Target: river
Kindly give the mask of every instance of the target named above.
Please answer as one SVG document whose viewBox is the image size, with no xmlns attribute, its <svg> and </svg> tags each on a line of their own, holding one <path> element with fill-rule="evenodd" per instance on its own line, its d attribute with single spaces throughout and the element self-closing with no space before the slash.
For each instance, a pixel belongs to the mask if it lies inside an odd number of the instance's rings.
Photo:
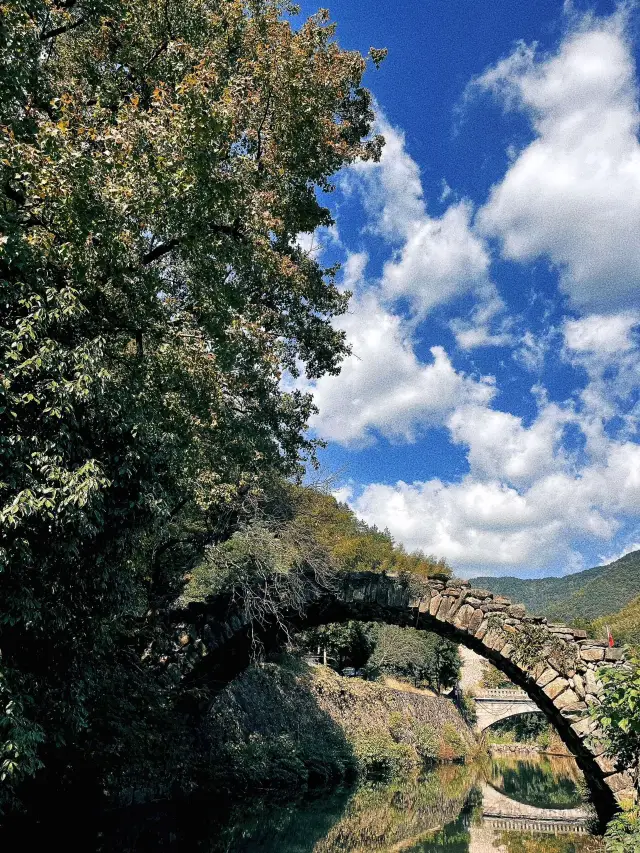
<svg viewBox="0 0 640 853">
<path fill-rule="evenodd" d="M 363 853 L 368 850 L 383 853 L 603 853 L 602 843 L 588 832 L 588 812 L 582 801 L 582 777 L 574 761 L 568 758 L 525 756 L 492 759 L 476 764 L 439 766 L 423 776 L 321 793 L 286 802 L 256 799 L 231 807 L 203 803 L 183 811 L 148 816 L 141 822 L 128 822 L 103 833 L 97 849 L 103 853 L 168 850 L 174 853 L 205 851 L 209 853 Z"/>
</svg>

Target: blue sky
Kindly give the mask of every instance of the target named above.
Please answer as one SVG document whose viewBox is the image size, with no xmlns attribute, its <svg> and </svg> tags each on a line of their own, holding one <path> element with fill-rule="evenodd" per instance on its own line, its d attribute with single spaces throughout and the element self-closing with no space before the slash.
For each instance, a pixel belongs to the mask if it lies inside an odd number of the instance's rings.
<svg viewBox="0 0 640 853">
<path fill-rule="evenodd" d="M 326 377 L 310 386 L 319 409 L 312 430 L 329 443 L 320 456 L 324 474 L 334 474 L 336 493 L 369 523 L 388 528 L 399 542 L 446 558 L 460 574 L 510 574 L 536 576 L 576 571 L 640 546 L 640 445 L 638 441 L 640 350 L 640 160 L 637 63 L 639 17 L 634 4 L 448 0 L 337 0 L 329 7 L 341 46 L 366 52 L 370 46 L 389 48 L 388 59 L 365 79 L 377 102 L 377 129 L 388 140 L 380 164 L 359 164 L 342 172 L 328 201 L 337 225 L 329 232 L 300 236 L 302 246 L 328 262 L 342 261 L 344 285 L 354 292 L 350 313 L 339 320 L 354 348 L 339 377 Z M 303 2 L 303 14 L 317 7 Z"/>
</svg>

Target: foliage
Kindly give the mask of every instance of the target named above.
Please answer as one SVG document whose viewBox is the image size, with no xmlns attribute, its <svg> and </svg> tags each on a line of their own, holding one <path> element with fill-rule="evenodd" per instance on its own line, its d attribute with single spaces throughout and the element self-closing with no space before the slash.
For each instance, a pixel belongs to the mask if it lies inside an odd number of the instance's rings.
<svg viewBox="0 0 640 853">
<path fill-rule="evenodd" d="M 463 761 L 468 755 L 468 747 L 466 742 L 454 725 L 450 723 L 445 723 L 442 732 L 442 743 L 439 756 L 440 760 L 447 761 Z"/>
<path fill-rule="evenodd" d="M 432 725 L 424 724 L 416 728 L 415 733 L 415 743 L 417 751 L 421 759 L 425 762 L 432 762 L 437 760 L 439 756 L 439 739 L 437 733 Z"/>
<path fill-rule="evenodd" d="M 622 812 L 612 819 L 608 825 L 605 834 L 605 846 L 608 853 L 636 853 L 640 848 L 640 809 L 635 808 Z"/>
<path fill-rule="evenodd" d="M 296 638 L 296 645 L 312 653 L 320 652 L 320 656 L 323 661 L 326 652 L 326 663 L 338 672 L 342 672 L 345 667 L 352 667 L 357 670 L 363 668 L 367 663 L 375 647 L 375 637 L 372 624 L 353 621 L 345 623 L 335 623 L 322 626 L 300 634 Z"/>
<path fill-rule="evenodd" d="M 513 683 L 499 670 L 489 662 L 484 662 L 482 669 L 482 687 L 489 689 L 501 689 L 513 687 Z"/>
<path fill-rule="evenodd" d="M 474 698 L 470 693 L 462 692 L 458 702 L 458 706 L 461 714 L 464 720 L 470 727 L 474 727 L 477 722 L 477 706 Z"/>
<path fill-rule="evenodd" d="M 390 733 L 379 729 L 375 729 L 369 732 L 359 732 L 352 740 L 360 774 L 363 778 L 388 778 L 408 772 L 417 765 L 415 755 L 408 743 L 397 742 Z"/>
<path fill-rule="evenodd" d="M 129 738 L 106 745 L 126 730 L 128 721 L 154 707 L 161 719 L 173 701 L 175 685 L 163 666 L 164 626 L 160 613 L 175 597 L 207 544 L 224 541 L 266 479 L 297 475 L 315 449 L 304 430 L 313 408 L 310 396 L 284 387 L 283 371 L 315 377 L 336 372 L 347 345 L 330 320 L 345 310 L 348 297 L 335 286 L 334 276 L 298 247 L 295 236 L 332 223 L 315 190 L 331 191 L 330 176 L 347 163 L 380 155 L 380 138 L 367 139 L 373 119 L 369 94 L 360 86 L 366 60 L 337 46 L 324 12 L 294 28 L 287 17 L 293 9 L 285 0 L 169 0 L 161 4 L 129 0 L 17 0 L 4 5 L 0 54 L 0 264 L 3 310 L 0 330 L 1 742 L 5 797 L 43 764 L 59 789 L 73 776 L 86 788 L 74 768 L 102 767 L 128 760 L 134 740 L 141 759 L 164 746 Z"/>
<path fill-rule="evenodd" d="M 410 678 L 416 684 L 425 682 L 439 693 L 444 688 L 452 687 L 459 680 L 461 662 L 457 646 L 437 635 L 412 628 L 405 628 L 384 624 L 373 626 L 374 649 L 365 667 L 368 673 L 374 676 L 382 673 Z"/>
<path fill-rule="evenodd" d="M 608 628 L 612 633 L 616 643 L 640 646 L 640 596 L 634 599 L 617 612 L 598 619 L 589 625 L 590 632 L 596 637 L 606 638 Z"/>
<path fill-rule="evenodd" d="M 492 742 L 506 742 L 539 743 L 540 738 L 548 735 L 551 725 L 544 715 L 539 713 L 527 713 L 508 718 L 497 722 L 488 729 L 487 733 Z M 512 736 L 512 740 L 493 740 L 496 736 L 500 737 L 501 735 Z"/>
<path fill-rule="evenodd" d="M 637 769 L 640 765 L 640 654 L 634 652 L 629 655 L 626 666 L 603 667 L 598 671 L 598 676 L 604 686 L 600 694 L 601 703 L 591 707 L 591 714 L 598 722 L 606 737 L 610 754 L 618 756 L 624 765 L 633 769 L 637 774 Z"/>
<path fill-rule="evenodd" d="M 358 519 L 346 505 L 338 503 L 333 497 L 318 490 L 299 488 L 297 494 L 297 516 L 300 524 L 312 533 L 317 541 L 329 551 L 337 568 L 344 571 L 376 571 L 403 574 L 423 578 L 437 576 L 449 577 L 452 573 L 445 560 L 417 551 L 408 554 L 401 544 L 396 544 L 388 531 L 381 531 Z"/>
<path fill-rule="evenodd" d="M 537 579 L 524 579 L 509 577 L 479 577 L 472 579 L 472 585 L 488 589 L 497 594 L 504 595 L 516 602 L 524 604 L 531 613 L 547 616 L 551 621 L 571 621 L 577 619 L 592 620 L 618 611 L 640 594 L 640 551 L 634 551 L 608 565 L 596 567 L 562 577 L 553 577 Z"/>
</svg>

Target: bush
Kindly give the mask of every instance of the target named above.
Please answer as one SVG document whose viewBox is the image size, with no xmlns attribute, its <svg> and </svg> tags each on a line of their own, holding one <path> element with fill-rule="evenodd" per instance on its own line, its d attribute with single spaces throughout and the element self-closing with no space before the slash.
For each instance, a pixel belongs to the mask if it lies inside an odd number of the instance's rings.
<svg viewBox="0 0 640 853">
<path fill-rule="evenodd" d="M 414 752 L 408 744 L 396 742 L 390 735 L 382 731 L 372 731 L 366 734 L 360 734 L 354 738 L 353 744 L 360 775 L 366 778 L 390 778 L 415 768 L 417 763 Z"/>
<path fill-rule="evenodd" d="M 608 853 L 636 853 L 640 848 L 640 810 L 636 807 L 618 815 L 609 823 L 605 835 L 605 846 Z"/>
<path fill-rule="evenodd" d="M 449 723 L 444 725 L 442 732 L 442 742 L 439 757 L 441 761 L 464 761 L 467 756 L 468 750 L 466 743 L 453 724 Z"/>
<path fill-rule="evenodd" d="M 436 761 L 439 754 L 440 744 L 438 736 L 432 726 L 425 724 L 417 727 L 415 734 L 415 741 L 416 749 L 421 759 L 426 762 Z"/>
</svg>

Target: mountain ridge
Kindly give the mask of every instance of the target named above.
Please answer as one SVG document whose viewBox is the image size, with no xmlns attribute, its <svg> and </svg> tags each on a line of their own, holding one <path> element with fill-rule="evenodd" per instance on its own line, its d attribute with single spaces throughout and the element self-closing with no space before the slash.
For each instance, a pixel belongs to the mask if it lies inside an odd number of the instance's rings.
<svg viewBox="0 0 640 853">
<path fill-rule="evenodd" d="M 567 576 L 532 579 L 525 579 L 513 577 L 477 577 L 469 579 L 473 586 L 481 587 L 510 598 L 515 602 L 524 604 L 532 614 L 563 621 L 584 620 L 591 621 L 619 611 L 640 594 L 640 550 L 636 550 L 608 564 L 597 566 Z"/>
</svg>

